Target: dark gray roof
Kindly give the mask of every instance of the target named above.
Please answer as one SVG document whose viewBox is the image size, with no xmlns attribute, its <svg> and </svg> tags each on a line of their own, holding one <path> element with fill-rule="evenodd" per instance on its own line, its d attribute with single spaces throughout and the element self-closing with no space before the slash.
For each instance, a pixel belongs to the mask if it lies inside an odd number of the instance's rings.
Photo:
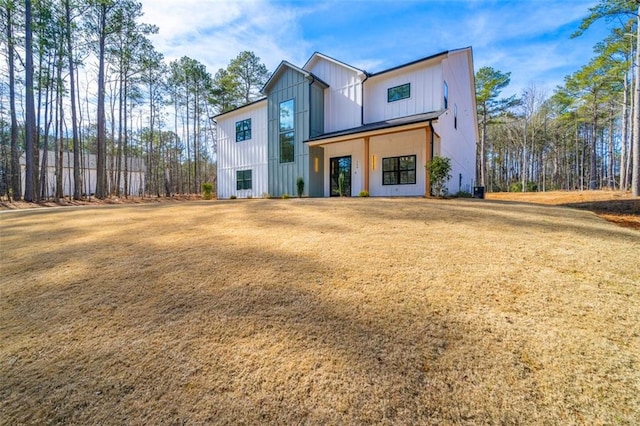
<svg viewBox="0 0 640 426">
<path fill-rule="evenodd" d="M 268 97 L 264 96 L 248 103 L 232 109 L 228 111 L 220 113 L 211 117 L 210 118 L 215 121 L 215 119 L 226 114 L 236 111 L 241 109 L 255 104 L 263 101 L 267 99 L 267 98 Z"/>
<path fill-rule="evenodd" d="M 423 62 L 442 56 L 446 55 L 450 52 L 448 50 L 439 53 L 422 58 L 403 64 L 377 72 L 368 74 L 370 77 L 374 77 L 383 74 L 403 68 L 407 67 Z"/>
<path fill-rule="evenodd" d="M 367 124 L 354 128 L 327 133 L 321 135 L 310 139 L 304 142 L 310 142 L 338 137 L 352 135 L 377 130 L 396 127 L 423 122 L 427 122 L 435 120 L 447 110 L 439 110 L 430 112 L 392 119 Z"/>
<path fill-rule="evenodd" d="M 302 74 L 313 82 L 317 81 L 320 85 L 326 88 L 330 86 L 321 79 L 312 73 L 305 70 L 294 65 L 287 61 L 283 60 L 278 66 L 269 79 L 261 89 L 261 93 L 266 94 L 266 92 L 273 82 L 277 80 L 280 76 L 285 67 L 287 67 Z"/>
</svg>

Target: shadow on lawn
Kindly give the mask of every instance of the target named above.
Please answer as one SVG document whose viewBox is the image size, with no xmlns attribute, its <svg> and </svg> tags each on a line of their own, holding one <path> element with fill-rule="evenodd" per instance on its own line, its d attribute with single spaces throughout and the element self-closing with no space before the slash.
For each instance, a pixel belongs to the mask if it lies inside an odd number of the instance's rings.
<svg viewBox="0 0 640 426">
<path fill-rule="evenodd" d="M 597 237 L 607 240 L 613 238 L 636 238 L 637 234 L 627 229 L 613 226 L 595 217 L 588 217 L 579 212 L 573 212 L 563 207 L 543 205 L 513 201 L 462 199 L 448 200 L 425 200 L 421 199 L 409 200 L 387 200 L 394 209 L 392 216 L 385 210 L 372 209 L 366 204 L 355 202 L 352 208 L 361 212 L 364 217 L 374 217 L 384 221 L 395 220 L 408 220 L 424 224 L 459 223 L 475 227 L 474 235 L 482 235 L 483 229 L 499 227 L 519 229 L 523 232 L 542 232 L 546 233 L 569 232 L 584 236 Z M 408 201 L 419 204 L 418 215 L 415 208 L 407 208 L 404 204 Z"/>
<path fill-rule="evenodd" d="M 406 421 L 433 418 L 448 419 L 451 413 L 437 413 L 444 396 L 452 397 L 452 378 L 429 374 L 424 364 L 443 355 L 452 341 L 471 340 L 471 333 L 447 316 L 422 307 L 419 312 L 402 311 L 402 301 L 386 291 L 384 304 L 361 288 L 374 282 L 355 282 L 336 265 L 255 244 L 236 246 L 223 239 L 197 240 L 185 250 L 184 243 L 154 244 L 150 234 L 136 240 L 125 249 L 132 256 L 126 264 L 110 258 L 129 237 L 130 228 L 86 241 L 61 244 L 57 252 L 61 265 L 47 264 L 52 276 L 51 285 L 34 288 L 26 281 L 18 288 L 4 290 L 2 339 L 12 343 L 0 351 L 4 361 L 0 367 L 2 406 L 9 422 L 181 422 L 333 422 L 349 419 L 354 422 Z M 86 268 L 66 285 L 56 285 L 55 275 L 65 261 L 84 255 L 90 257 Z M 272 226 L 286 228 L 296 222 L 264 219 Z M 336 236 L 344 230 L 337 226 L 326 231 Z M 92 271 L 90 263 L 108 263 Z M 165 262 L 160 272 L 157 261 Z"/>
<path fill-rule="evenodd" d="M 630 215 L 640 215 L 640 199 L 627 199 L 623 200 L 618 200 L 598 201 L 563 204 L 564 206 L 574 208 L 592 211 L 599 213 L 627 214 Z"/>
<path fill-rule="evenodd" d="M 9 423 L 345 423 L 511 423 L 549 419 L 534 377 L 515 348 L 529 339 L 508 334 L 514 329 L 510 321 L 504 335 L 488 331 L 460 308 L 437 306 L 428 296 L 429 283 L 414 283 L 415 275 L 383 282 L 364 265 L 351 266 L 350 251 L 366 248 L 367 224 L 380 223 L 416 238 L 438 231 L 439 224 L 461 222 L 482 233 L 483 227 L 504 227 L 510 234 L 568 231 L 605 240 L 637 236 L 576 211 L 526 204 L 469 200 L 415 200 L 347 200 L 348 208 L 360 213 L 358 223 L 345 223 L 332 200 L 304 200 L 292 202 L 254 201 L 242 205 L 239 217 L 215 220 L 231 206 L 199 205 L 186 218 L 181 207 L 154 206 L 155 220 L 145 223 L 151 207 L 136 207 L 122 224 L 118 217 L 102 219 L 95 230 L 72 229 L 74 235 L 52 235 L 57 245 L 44 253 L 37 252 L 38 233 L 23 229 L 34 248 L 34 257 L 17 283 L 1 277 L 0 336 L 4 344 L 0 349 L 0 406 Z M 362 245 L 350 245 L 342 240 L 347 233 L 362 232 Z M 366 262 L 396 262 L 407 259 L 385 259 L 385 252 L 375 252 Z M 327 213 L 311 224 L 306 214 L 310 207 Z M 51 282 L 34 285 L 29 278 L 49 273 Z M 64 267 L 71 259 L 81 265 L 75 272 L 65 272 Z M 464 238 L 468 228 L 454 227 L 453 236 Z M 232 238 L 242 228 L 251 228 L 247 237 Z M 312 254 L 324 250 L 331 254 L 321 260 Z M 110 233 L 98 233 L 102 227 L 112 228 Z M 499 340 L 510 339 L 506 350 Z M 502 360 L 485 354 L 500 353 Z M 78 234 L 90 237 L 73 241 Z M 384 230 L 372 237 L 384 238 Z"/>
</svg>

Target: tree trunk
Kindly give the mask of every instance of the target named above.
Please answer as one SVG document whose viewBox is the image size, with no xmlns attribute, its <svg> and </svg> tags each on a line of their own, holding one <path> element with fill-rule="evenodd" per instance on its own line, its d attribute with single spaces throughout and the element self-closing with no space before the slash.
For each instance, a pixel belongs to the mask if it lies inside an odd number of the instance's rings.
<svg viewBox="0 0 640 426">
<path fill-rule="evenodd" d="M 120 73 L 120 86 L 122 89 L 119 93 L 119 104 L 118 108 L 119 112 L 118 121 L 118 142 L 116 156 L 116 173 L 115 192 L 117 196 L 120 196 L 121 175 L 122 171 L 122 159 L 123 115 L 123 101 L 126 107 L 126 99 L 124 99 L 126 95 L 126 76 L 124 79 L 122 71 Z"/>
<path fill-rule="evenodd" d="M 20 157 L 18 147 L 18 128 L 15 97 L 15 62 L 14 41 L 12 23 L 12 5 L 6 5 L 7 23 L 8 62 L 9 80 L 9 96 L 11 123 L 10 138 L 11 163 L 10 172 L 10 184 L 13 198 L 16 202 L 22 199 L 22 187 L 21 174 Z"/>
<path fill-rule="evenodd" d="M 623 84 L 623 100 L 621 122 L 622 126 L 621 131 L 621 142 L 620 165 L 620 172 L 619 189 L 623 191 L 628 187 L 626 170 L 628 158 L 628 149 L 627 151 L 629 126 L 628 113 L 628 97 L 629 85 L 628 72 L 625 72 Z"/>
<path fill-rule="evenodd" d="M 483 106 L 482 121 L 482 131 L 480 145 L 480 186 L 486 186 L 486 143 L 487 121 L 487 115 L 486 106 Z"/>
<path fill-rule="evenodd" d="M 73 183 L 74 187 L 73 194 L 73 198 L 77 200 L 82 199 L 82 184 L 80 158 L 81 155 L 78 131 L 77 114 L 76 108 L 75 67 L 73 56 L 72 39 L 72 33 L 70 9 L 70 0 L 64 0 L 65 14 L 65 30 L 67 53 L 67 58 L 69 67 L 70 85 L 71 114 L 73 146 L 74 155 L 73 160 Z"/>
<path fill-rule="evenodd" d="M 56 121 L 56 151 L 54 156 L 55 162 L 56 177 L 55 200 L 57 201 L 64 197 L 63 188 L 63 112 L 64 114 L 62 98 L 63 95 L 61 84 L 56 84 Z M 60 81 L 61 77 L 61 67 L 57 67 L 57 80 Z"/>
<path fill-rule="evenodd" d="M 25 172 L 25 177 L 24 200 L 30 202 L 34 202 L 34 175 L 36 167 L 34 164 L 35 126 L 35 112 L 34 97 L 33 76 L 34 72 L 33 61 L 32 20 L 31 7 L 31 0 L 25 0 L 25 52 L 26 62 L 25 66 L 26 104 L 25 116 L 26 120 L 25 131 L 25 159 L 26 163 Z"/>
<path fill-rule="evenodd" d="M 633 119 L 633 155 L 632 178 L 632 194 L 637 197 L 640 196 L 640 68 L 640 5 L 639 7 L 636 21 L 637 31 L 636 39 L 635 82 L 634 106 Z"/>
<path fill-rule="evenodd" d="M 612 105 L 610 112 L 609 131 L 608 152 L 607 173 L 608 189 L 615 189 L 614 163 L 614 146 L 615 142 L 614 133 L 614 124 L 615 120 L 614 111 L 614 105 Z"/>
<path fill-rule="evenodd" d="M 49 80 L 46 85 L 45 96 L 45 107 L 44 114 L 45 124 L 44 137 L 43 152 L 41 164 L 40 185 L 40 198 L 44 199 L 48 197 L 47 183 L 48 169 L 49 132 L 51 121 L 49 115 L 53 106 L 49 100 L 49 96 L 51 93 L 51 101 L 53 101 L 53 90 Z M 52 65 L 50 59 L 47 65 L 48 75 L 51 75 L 51 69 Z"/>
<path fill-rule="evenodd" d="M 100 5 L 99 44 L 99 55 L 98 88 L 97 121 L 97 146 L 96 177 L 96 186 L 95 197 L 103 200 L 106 196 L 106 150 L 105 101 L 105 60 L 106 28 L 106 22 L 107 8 L 106 4 Z"/>
</svg>

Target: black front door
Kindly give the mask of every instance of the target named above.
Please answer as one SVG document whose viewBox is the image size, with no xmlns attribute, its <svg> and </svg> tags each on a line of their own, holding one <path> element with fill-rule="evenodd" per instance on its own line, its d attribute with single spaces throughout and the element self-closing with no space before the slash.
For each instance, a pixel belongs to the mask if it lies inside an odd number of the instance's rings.
<svg viewBox="0 0 640 426">
<path fill-rule="evenodd" d="M 330 158 L 330 196 L 351 196 L 351 156 L 346 156 L 342 157 Z M 340 188 L 340 183 L 342 180 L 342 188 Z"/>
</svg>

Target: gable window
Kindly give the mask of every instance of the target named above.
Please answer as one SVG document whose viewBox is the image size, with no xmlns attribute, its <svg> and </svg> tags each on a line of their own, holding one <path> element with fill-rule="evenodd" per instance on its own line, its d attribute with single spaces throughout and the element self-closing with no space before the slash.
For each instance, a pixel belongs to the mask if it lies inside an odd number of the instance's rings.
<svg viewBox="0 0 640 426">
<path fill-rule="evenodd" d="M 295 123 L 294 116 L 294 100 L 291 99 L 280 103 L 279 108 L 279 141 L 280 163 L 294 162 Z"/>
<path fill-rule="evenodd" d="M 237 190 L 243 190 L 252 189 L 252 170 L 238 170 L 236 172 Z"/>
<path fill-rule="evenodd" d="M 251 139 L 251 120 L 250 118 L 235 123 L 236 133 L 236 142 L 240 142 L 242 141 Z"/>
<path fill-rule="evenodd" d="M 447 109 L 448 107 L 448 85 L 446 81 L 444 81 L 443 90 L 443 103 L 444 109 Z"/>
<path fill-rule="evenodd" d="M 405 156 L 383 158 L 382 164 L 383 168 L 383 185 L 391 185 L 416 184 L 416 155 Z"/>
<path fill-rule="evenodd" d="M 389 88 L 387 92 L 388 102 L 392 102 L 408 98 L 410 97 L 410 82 L 405 84 Z"/>
</svg>

